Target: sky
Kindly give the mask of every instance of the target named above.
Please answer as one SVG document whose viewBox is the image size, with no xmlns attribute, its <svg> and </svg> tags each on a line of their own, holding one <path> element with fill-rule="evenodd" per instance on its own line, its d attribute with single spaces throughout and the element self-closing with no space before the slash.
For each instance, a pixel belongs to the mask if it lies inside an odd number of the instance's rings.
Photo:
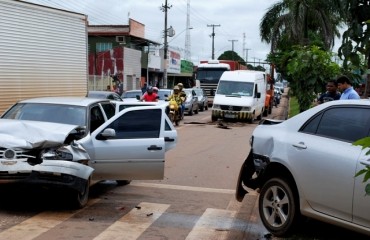
<svg viewBox="0 0 370 240">
<path fill-rule="evenodd" d="M 215 33 L 214 42 L 214 52 L 215 58 L 218 58 L 222 53 L 234 49 L 244 60 L 248 55 L 248 62 L 255 63 L 259 63 L 264 61 L 270 49 L 269 44 L 262 42 L 259 33 L 259 25 L 263 16 L 267 11 L 278 0 L 262 0 L 258 1 L 252 0 L 166 0 L 169 7 L 167 15 L 167 27 L 171 26 L 175 31 L 175 36 L 167 39 L 170 47 L 179 50 L 183 55 L 185 52 L 185 43 L 187 24 L 187 3 L 190 2 L 190 9 L 189 13 L 190 19 L 190 46 L 191 60 L 196 64 L 201 60 L 207 60 L 212 58 L 212 40 L 211 36 L 213 28 L 210 25 L 220 25 L 214 28 Z M 145 25 L 145 38 L 164 44 L 164 23 L 165 15 L 161 8 L 165 4 L 165 0 L 53 0 L 24 0 L 26 1 L 68 10 L 88 15 L 89 24 L 105 24 L 103 25 L 118 24 L 127 25 L 130 18 Z"/>
</svg>

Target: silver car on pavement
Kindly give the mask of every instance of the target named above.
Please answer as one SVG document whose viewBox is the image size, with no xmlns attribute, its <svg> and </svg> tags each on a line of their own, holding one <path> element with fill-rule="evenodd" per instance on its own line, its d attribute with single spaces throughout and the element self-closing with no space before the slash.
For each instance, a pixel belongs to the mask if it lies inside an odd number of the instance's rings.
<svg viewBox="0 0 370 240">
<path fill-rule="evenodd" d="M 354 141 L 370 136 L 370 100 L 341 100 L 328 102 L 309 109 L 285 121 L 273 120 L 263 120 L 255 129 L 251 138 L 251 151 L 241 168 L 237 186 L 236 197 L 240 202 L 246 194 L 253 189 L 259 189 L 259 214 L 263 224 L 271 233 L 277 236 L 286 236 L 296 229 L 295 227 L 301 215 L 370 235 L 370 198 L 365 193 L 368 182 L 363 182 L 363 177 L 355 177 L 356 173 L 370 166 L 370 157 L 367 153 L 370 149 L 352 145 Z"/>
<path fill-rule="evenodd" d="M 63 97 L 56 97 L 52 98 L 38 98 L 21 101 L 15 104 L 1 116 L 0 123 L 0 184 L 17 183 L 33 183 L 70 188 L 70 201 L 76 207 L 82 207 L 87 204 L 90 185 L 102 180 L 117 180 L 118 183 L 136 179 L 162 179 L 164 175 L 165 152 L 175 147 L 177 140 L 177 132 L 165 113 L 164 105 L 133 107 L 125 109 L 117 113 L 112 103 L 106 99 Z"/>
</svg>

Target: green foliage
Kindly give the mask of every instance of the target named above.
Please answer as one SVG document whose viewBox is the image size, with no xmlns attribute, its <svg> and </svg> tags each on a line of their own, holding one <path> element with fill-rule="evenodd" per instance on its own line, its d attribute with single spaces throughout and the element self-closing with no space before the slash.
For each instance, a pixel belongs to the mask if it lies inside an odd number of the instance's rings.
<svg viewBox="0 0 370 240">
<path fill-rule="evenodd" d="M 366 149 L 366 148 L 370 149 L 370 137 L 365 137 L 354 142 L 353 145 L 358 146 L 362 146 L 362 149 Z M 370 166 L 366 166 L 365 168 L 359 171 L 355 174 L 355 177 L 357 177 L 361 175 L 364 175 L 363 181 L 364 183 L 368 181 L 370 178 Z M 366 195 L 370 195 L 370 185 L 368 182 L 365 187 L 365 191 Z M 369 149 L 366 153 L 366 155 L 370 155 L 370 151 Z"/>
<path fill-rule="evenodd" d="M 322 90 L 322 86 L 329 80 L 337 76 L 340 71 L 339 66 L 331 60 L 332 55 L 316 46 L 308 47 L 303 47 L 297 46 L 294 50 L 289 53 L 290 57 L 287 67 L 287 74 L 290 78 L 289 82 L 291 91 L 291 95 L 296 97 L 300 108 L 300 113 L 310 108 L 313 101 Z"/>
<path fill-rule="evenodd" d="M 338 51 L 339 57 L 343 58 L 343 65 L 344 69 L 350 70 L 355 69 L 362 69 L 367 62 L 367 67 L 370 68 L 370 59 L 369 61 L 370 53 L 370 5 L 369 1 L 365 0 L 347 0 L 344 7 L 343 11 L 348 11 L 348 14 L 345 15 L 348 28 L 343 34 L 342 39 L 342 44 Z M 365 57 L 365 61 L 361 61 L 361 55 Z"/>
<path fill-rule="evenodd" d="M 289 100 L 289 118 L 290 118 L 298 114 L 299 114 L 299 105 L 297 99 L 294 97 L 290 97 Z"/>
<path fill-rule="evenodd" d="M 218 57 L 218 60 L 230 60 L 237 61 L 242 64 L 245 65 L 246 65 L 245 60 L 236 53 L 237 52 L 231 51 L 226 51 Z"/>
</svg>

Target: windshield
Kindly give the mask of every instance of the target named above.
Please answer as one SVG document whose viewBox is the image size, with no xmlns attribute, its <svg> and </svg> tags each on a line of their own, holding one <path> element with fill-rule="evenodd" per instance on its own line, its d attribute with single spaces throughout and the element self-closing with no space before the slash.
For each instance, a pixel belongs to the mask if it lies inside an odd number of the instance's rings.
<svg viewBox="0 0 370 240">
<path fill-rule="evenodd" d="M 253 96 L 253 88 L 254 84 L 250 82 L 227 81 L 226 81 L 220 81 L 218 85 L 217 91 L 216 94 L 224 95 L 241 96 Z"/>
<path fill-rule="evenodd" d="M 227 69 L 223 68 L 198 68 L 197 73 L 197 80 L 200 80 L 201 83 L 205 82 L 208 83 L 218 83 L 219 80 L 221 76 Z"/>
<path fill-rule="evenodd" d="M 2 118 L 7 119 L 29 120 L 34 121 L 38 121 L 58 123 L 77 125 L 82 126 L 86 126 L 86 118 L 87 114 L 86 112 L 86 108 L 81 106 L 65 105 L 52 104 L 38 103 L 18 103 L 2 116 Z"/>
<path fill-rule="evenodd" d="M 141 94 L 141 91 L 136 91 L 132 92 L 126 92 L 123 94 L 123 98 L 136 98 L 137 95 L 141 96 L 142 92 Z"/>
</svg>

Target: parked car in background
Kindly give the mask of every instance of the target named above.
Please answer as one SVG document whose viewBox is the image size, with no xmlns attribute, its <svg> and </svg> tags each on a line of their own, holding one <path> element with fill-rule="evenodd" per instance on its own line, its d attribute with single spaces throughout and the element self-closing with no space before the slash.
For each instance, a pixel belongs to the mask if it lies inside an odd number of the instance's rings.
<svg viewBox="0 0 370 240">
<path fill-rule="evenodd" d="M 366 154 L 369 149 L 353 145 L 354 141 L 370 136 L 370 100 L 340 100 L 327 102 L 305 111 L 285 121 L 263 120 L 255 129 L 251 138 L 251 150 L 241 169 L 237 185 L 236 198 L 240 202 L 250 189 L 259 189 L 259 214 L 263 224 L 271 233 L 277 236 L 285 236 L 292 232 L 301 215 L 370 235 L 370 207 L 369 197 L 365 193 L 365 189 L 368 182 L 363 182 L 363 177 L 355 177 L 356 173 L 370 166 L 370 156 Z"/>
<path fill-rule="evenodd" d="M 194 90 L 196 94 L 196 96 L 198 99 L 199 110 L 201 111 L 208 110 L 208 98 L 203 89 L 201 88 L 194 88 Z"/>
<path fill-rule="evenodd" d="M 157 95 L 158 93 L 159 100 L 165 101 L 172 93 L 172 89 L 159 89 Z"/>
<path fill-rule="evenodd" d="M 126 101 L 129 100 L 136 100 L 140 99 L 142 95 L 142 91 L 140 90 L 129 90 L 127 91 L 126 91 L 121 95 L 122 99 Z"/>
<path fill-rule="evenodd" d="M 281 82 L 275 82 L 274 87 L 274 88 L 278 90 L 282 93 L 284 93 L 284 84 Z"/>
<path fill-rule="evenodd" d="M 163 179 L 164 174 L 165 152 L 175 147 L 177 140 L 176 130 L 166 115 L 164 106 L 158 105 L 127 108 L 115 114 L 115 109 L 111 102 L 105 99 L 62 97 L 49 97 L 24 100 L 15 104 L 0 117 L 0 184 L 17 183 L 32 183 L 67 188 L 70 192 L 69 198 L 72 204 L 77 207 L 82 207 L 87 204 L 90 185 L 102 180 L 115 180 L 119 183 L 137 179 L 145 180 Z"/>
<path fill-rule="evenodd" d="M 189 115 L 193 115 L 193 113 L 198 114 L 199 112 L 198 97 L 197 99 L 196 94 L 193 88 L 186 88 L 182 90 L 186 93 L 185 109 L 184 112 L 185 113 Z"/>
<path fill-rule="evenodd" d="M 89 91 L 87 97 L 92 98 L 104 99 L 108 99 L 118 101 L 123 101 L 120 95 L 115 92 L 105 91 Z"/>
<path fill-rule="evenodd" d="M 115 105 L 115 112 L 117 113 L 127 108 L 136 107 L 147 106 L 151 106 L 162 105 L 167 106 L 168 104 L 168 102 L 162 101 L 154 102 L 136 101 L 123 101 L 121 102 L 116 102 L 112 103 Z"/>
</svg>

